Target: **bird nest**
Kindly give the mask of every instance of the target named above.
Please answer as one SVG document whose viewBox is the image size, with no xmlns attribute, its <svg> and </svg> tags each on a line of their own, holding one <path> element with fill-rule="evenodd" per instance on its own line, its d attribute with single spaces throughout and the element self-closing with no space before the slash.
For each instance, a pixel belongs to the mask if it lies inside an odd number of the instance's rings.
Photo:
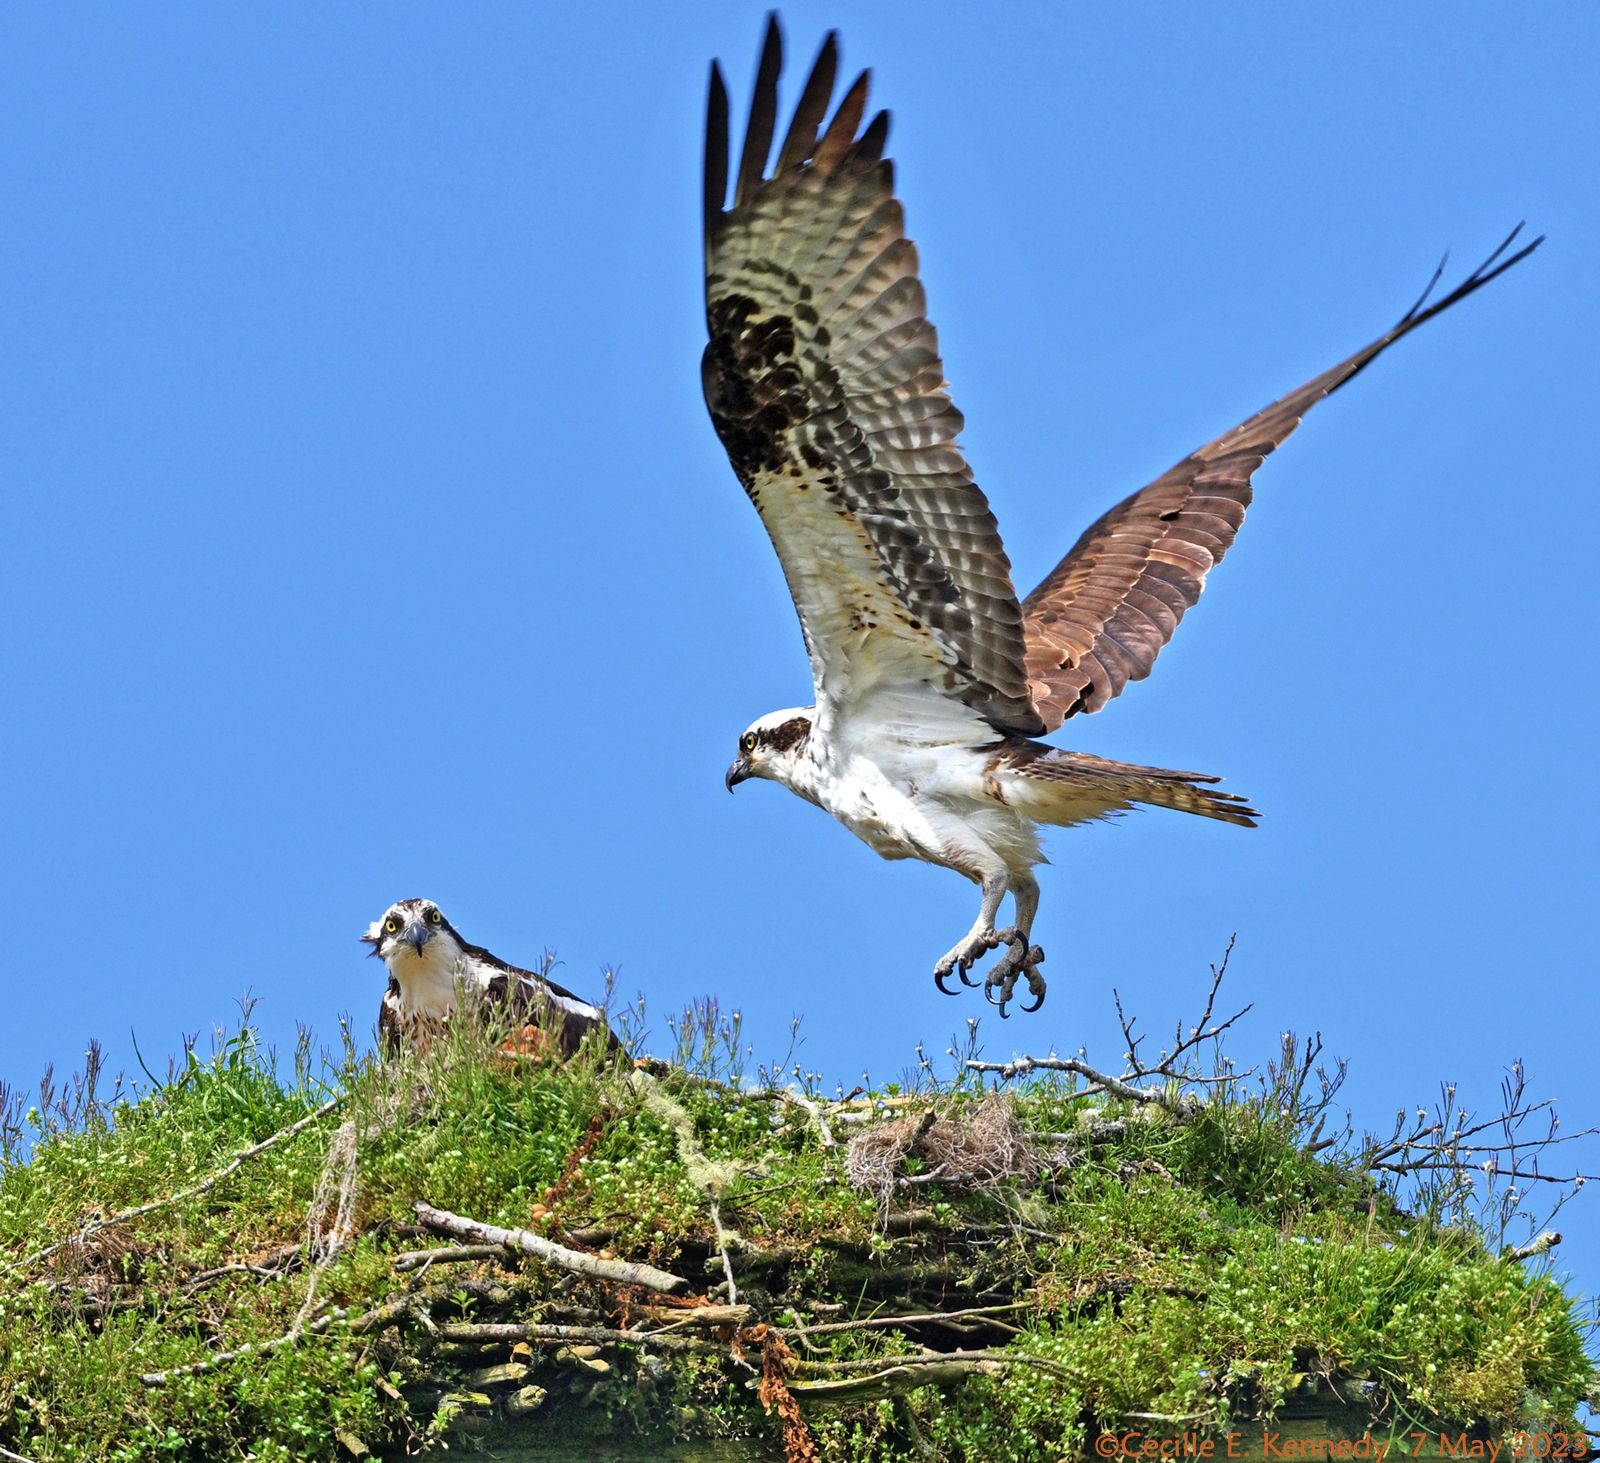
<svg viewBox="0 0 1600 1463">
<path fill-rule="evenodd" d="M 923 1183 L 994 1190 L 1010 1181 L 1032 1178 L 1045 1168 L 1044 1157 L 1018 1120 L 1011 1099 L 997 1093 L 988 1095 L 967 1117 L 941 1117 L 933 1106 L 920 1114 L 876 1124 L 850 1142 L 844 1167 L 850 1186 L 873 1195 L 886 1213 L 898 1192 Z"/>
</svg>

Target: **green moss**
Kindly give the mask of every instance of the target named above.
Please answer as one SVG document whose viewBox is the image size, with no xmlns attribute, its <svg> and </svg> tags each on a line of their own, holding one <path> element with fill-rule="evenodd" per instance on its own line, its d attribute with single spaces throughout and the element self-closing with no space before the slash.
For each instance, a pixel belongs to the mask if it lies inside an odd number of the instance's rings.
<svg viewBox="0 0 1600 1463">
<path fill-rule="evenodd" d="M 805 1107 L 678 1074 L 649 1079 L 595 1052 L 560 1067 L 498 1056 L 493 1035 L 464 1028 L 430 1057 L 383 1067 L 349 1057 L 327 1080 L 281 1079 L 245 1031 L 140 1098 L 36 1123 L 31 1153 L 0 1168 L 0 1445 L 49 1459 L 280 1459 L 427 1450 L 475 1419 L 510 1416 L 520 1392 L 526 1427 L 676 1437 L 778 1437 L 749 1386 L 763 1342 L 730 1332 L 692 1331 L 698 1350 L 629 1342 L 587 1356 L 554 1342 L 483 1347 L 441 1339 L 438 1326 L 489 1318 L 624 1328 L 646 1302 L 532 1263 L 453 1265 L 430 1277 L 395 1261 L 431 1241 L 408 1230 L 414 1200 L 676 1269 L 702 1294 L 724 1278 L 709 1212 L 715 1198 L 742 1298 L 781 1327 L 805 1377 L 863 1376 L 935 1338 L 988 1359 L 934 1385 L 807 1412 L 823 1459 L 1051 1460 L 1081 1454 L 1097 1430 L 1144 1413 L 1210 1428 L 1273 1413 L 1318 1378 L 1370 1383 L 1381 1415 L 1493 1430 L 1570 1420 L 1591 1374 L 1571 1300 L 1552 1276 L 1494 1256 L 1474 1234 L 1411 1217 L 1337 1156 L 1308 1154 L 1298 1124 L 1275 1106 L 1226 1091 L 1189 1122 L 1089 1099 L 1053 1080 L 1021 1087 L 1015 1114 L 1030 1132 L 1081 1133 L 1090 1119 L 1128 1120 L 1037 1180 L 907 1190 L 916 1211 L 885 1227 L 875 1203 L 844 1182 L 840 1152 L 853 1133 L 836 1112 L 833 1148 Z M 308 1215 L 339 1123 L 359 1135 L 354 1238 L 320 1269 L 305 1248 Z M 341 1105 L 216 1183 L 35 1261 L 36 1252 L 94 1219 L 180 1194 L 333 1096 Z M 905 1328 L 795 1332 L 868 1316 L 1011 1303 L 970 1338 Z M 423 1284 L 432 1317 L 357 1335 L 352 1319 Z M 234 1360 L 151 1387 L 139 1377 L 244 1349 Z M 976 1085 L 938 1093 L 940 1117 L 958 1120 L 982 1095 Z M 322 1328 L 276 1348 L 299 1318 Z"/>
</svg>

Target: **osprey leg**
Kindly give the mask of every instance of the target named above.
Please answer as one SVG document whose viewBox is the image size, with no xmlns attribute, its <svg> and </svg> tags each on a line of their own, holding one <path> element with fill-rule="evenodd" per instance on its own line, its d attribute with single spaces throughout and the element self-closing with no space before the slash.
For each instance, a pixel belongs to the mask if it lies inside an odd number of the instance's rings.
<svg viewBox="0 0 1600 1463">
<path fill-rule="evenodd" d="M 1043 949 L 1030 943 L 1032 927 L 1039 903 L 1039 884 L 1030 871 L 1011 877 L 1011 887 L 1015 908 L 1015 922 L 1013 926 L 996 932 L 991 942 L 1009 947 L 988 973 L 985 983 L 985 999 L 998 1006 L 1002 1019 L 1008 1015 L 1006 1008 L 1019 977 L 1026 977 L 1033 1000 L 1022 1008 L 1026 1012 L 1037 1011 L 1042 1005 L 1048 987 L 1038 968 L 1044 957 Z"/>
<path fill-rule="evenodd" d="M 976 984 L 966 979 L 966 973 L 978 959 L 997 944 L 994 921 L 1009 884 L 1008 873 L 1003 864 L 997 863 L 977 876 L 981 889 L 980 912 L 969 933 L 936 964 L 934 976 L 936 985 L 943 994 L 955 994 L 943 982 L 955 970 L 965 985 Z"/>
<path fill-rule="evenodd" d="M 1011 889 L 1014 901 L 1015 926 L 1025 943 L 1031 936 L 1031 931 L 1037 911 L 1040 898 L 1040 889 L 1037 879 L 1029 872 L 1012 876 Z"/>
</svg>

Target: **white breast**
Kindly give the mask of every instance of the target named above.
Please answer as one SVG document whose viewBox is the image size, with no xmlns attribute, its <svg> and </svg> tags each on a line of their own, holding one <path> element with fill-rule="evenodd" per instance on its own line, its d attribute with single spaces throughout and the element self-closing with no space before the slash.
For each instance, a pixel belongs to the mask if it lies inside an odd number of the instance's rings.
<svg viewBox="0 0 1600 1463">
<path fill-rule="evenodd" d="M 447 1019 L 454 1011 L 457 983 L 463 980 L 471 980 L 472 974 L 461 947 L 447 934 L 440 934 L 424 945 L 421 954 L 404 945 L 387 962 L 390 972 L 400 984 L 403 1008 L 409 1013 L 435 1020 Z"/>
<path fill-rule="evenodd" d="M 1013 869 L 1025 870 L 1042 857 L 1035 824 L 1027 812 L 996 796 L 1000 786 L 988 774 L 989 748 L 968 743 L 919 744 L 891 741 L 872 746 L 858 743 L 817 773 L 817 801 L 878 853 L 888 859 L 915 858 L 948 866 L 972 877 L 976 868 L 997 858 Z"/>
</svg>

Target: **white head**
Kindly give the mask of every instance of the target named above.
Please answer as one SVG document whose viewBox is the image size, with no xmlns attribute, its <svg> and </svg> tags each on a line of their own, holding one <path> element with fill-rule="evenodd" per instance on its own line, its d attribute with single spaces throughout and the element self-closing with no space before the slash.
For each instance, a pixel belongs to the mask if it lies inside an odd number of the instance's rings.
<svg viewBox="0 0 1600 1463">
<path fill-rule="evenodd" d="M 462 970 L 465 944 L 434 902 L 423 899 L 408 899 L 395 902 L 360 938 L 374 947 L 370 953 L 381 958 L 401 988 L 406 1003 L 433 1015 L 447 1015 L 453 1009 L 455 984 Z"/>
<path fill-rule="evenodd" d="M 737 758 L 726 771 L 725 783 L 730 793 L 738 783 L 753 777 L 773 780 L 795 790 L 794 772 L 806 756 L 815 715 L 815 707 L 801 707 L 771 712 L 751 724 L 739 737 Z"/>
</svg>

